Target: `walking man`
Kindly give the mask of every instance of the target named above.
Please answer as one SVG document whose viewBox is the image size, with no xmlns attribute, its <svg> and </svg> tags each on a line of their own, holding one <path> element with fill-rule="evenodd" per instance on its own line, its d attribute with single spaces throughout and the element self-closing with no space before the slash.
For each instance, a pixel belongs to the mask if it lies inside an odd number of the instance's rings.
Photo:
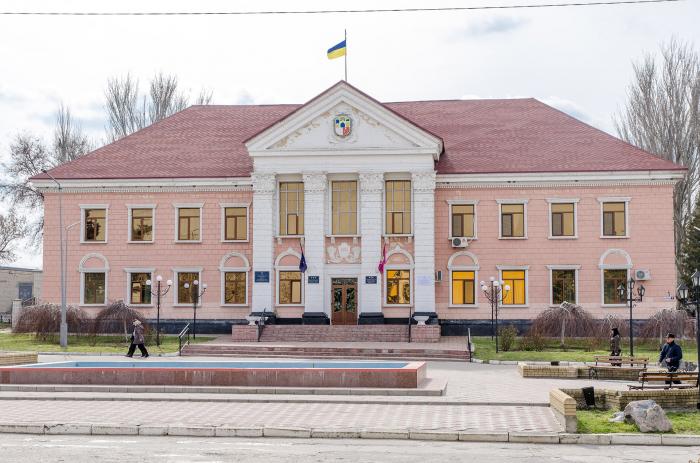
<svg viewBox="0 0 700 463">
<path fill-rule="evenodd" d="M 133 333 L 131 339 L 131 343 L 126 357 L 132 357 L 137 346 L 142 354 L 141 357 L 144 358 L 150 357 L 147 350 L 146 351 L 145 344 L 144 329 L 141 322 L 138 319 L 133 321 L 134 328 Z"/>
</svg>

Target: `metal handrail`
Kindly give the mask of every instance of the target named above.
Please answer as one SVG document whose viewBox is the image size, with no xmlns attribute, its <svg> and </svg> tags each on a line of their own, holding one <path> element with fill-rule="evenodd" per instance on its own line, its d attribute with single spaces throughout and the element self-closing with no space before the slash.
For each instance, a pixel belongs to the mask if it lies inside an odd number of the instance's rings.
<svg viewBox="0 0 700 463">
<path fill-rule="evenodd" d="M 190 341 L 189 333 L 190 331 L 190 325 L 188 322 L 180 333 L 179 332 L 178 339 L 179 346 L 178 349 L 178 354 L 180 355 L 182 354 L 182 350 L 184 346 L 189 345 Z M 183 343 L 183 339 L 186 335 L 186 340 L 184 344 Z"/>
<path fill-rule="evenodd" d="M 470 328 L 468 328 L 467 339 L 467 347 L 469 355 L 469 361 L 471 364 L 472 360 L 472 340 L 471 335 Z"/>
<path fill-rule="evenodd" d="M 261 316 L 257 324 L 257 342 L 260 342 L 261 335 L 265 325 L 266 317 L 266 308 L 264 308 Z"/>
</svg>

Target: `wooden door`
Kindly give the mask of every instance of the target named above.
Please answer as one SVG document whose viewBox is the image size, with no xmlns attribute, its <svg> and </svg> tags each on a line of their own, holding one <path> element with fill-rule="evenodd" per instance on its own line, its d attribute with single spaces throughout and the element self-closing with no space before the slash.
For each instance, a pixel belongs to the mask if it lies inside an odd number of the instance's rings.
<svg viewBox="0 0 700 463">
<path fill-rule="evenodd" d="M 357 278 L 333 278 L 331 281 L 331 298 L 332 324 L 337 325 L 352 325 L 357 324 Z"/>
</svg>

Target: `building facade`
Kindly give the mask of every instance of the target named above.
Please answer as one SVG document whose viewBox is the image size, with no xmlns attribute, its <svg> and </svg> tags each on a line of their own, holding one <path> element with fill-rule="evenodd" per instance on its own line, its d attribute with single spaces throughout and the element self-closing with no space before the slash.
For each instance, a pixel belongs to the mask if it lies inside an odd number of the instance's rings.
<svg viewBox="0 0 700 463">
<path fill-rule="evenodd" d="M 627 313 L 616 287 L 634 277 L 646 286 L 645 300 L 634 309 L 639 320 L 668 305 L 675 288 L 673 216 L 673 188 L 685 170 L 638 149 L 532 99 L 381 103 L 342 81 L 305 104 L 257 106 L 195 106 L 48 173 L 61 184 L 63 223 L 78 225 L 67 230 L 68 303 L 96 312 L 111 301 L 122 300 L 155 319 L 155 300 L 146 281 L 172 281 L 172 290 L 162 299 L 161 316 L 174 326 L 192 318 L 192 291 L 202 292 L 196 318 L 211 330 L 226 331 L 253 312 L 273 312 L 280 323 L 322 323 L 341 324 L 405 322 L 409 314 L 424 313 L 438 318 L 445 334 L 456 334 L 490 321 L 492 310 L 480 287 L 493 278 L 507 286 L 499 317 L 523 325 L 543 310 L 564 301 L 580 304 L 598 317 Z M 58 188 L 54 180 L 43 174 L 32 180 L 45 194 L 44 300 L 60 300 Z"/>
<path fill-rule="evenodd" d="M 23 303 L 28 304 L 34 300 L 40 298 L 41 292 L 42 273 L 41 269 L 24 268 L 8 266 L 0 266 L 0 321 L 5 322 L 9 321 L 13 306 L 13 302 L 21 304 Z"/>
</svg>

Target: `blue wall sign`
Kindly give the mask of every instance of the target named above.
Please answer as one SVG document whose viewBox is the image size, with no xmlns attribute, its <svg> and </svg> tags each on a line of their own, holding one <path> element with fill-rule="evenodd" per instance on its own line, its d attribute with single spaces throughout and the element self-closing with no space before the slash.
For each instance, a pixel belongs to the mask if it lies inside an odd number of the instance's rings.
<svg viewBox="0 0 700 463">
<path fill-rule="evenodd" d="M 312 275 L 308 276 L 308 283 L 311 284 L 319 284 L 320 282 L 320 277 L 318 276 L 310 276 Z"/>
<path fill-rule="evenodd" d="M 268 271 L 255 271 L 254 274 L 254 282 L 257 283 L 269 283 L 270 281 L 270 272 Z"/>
<path fill-rule="evenodd" d="M 365 276 L 365 284 L 377 284 L 377 276 Z"/>
</svg>

